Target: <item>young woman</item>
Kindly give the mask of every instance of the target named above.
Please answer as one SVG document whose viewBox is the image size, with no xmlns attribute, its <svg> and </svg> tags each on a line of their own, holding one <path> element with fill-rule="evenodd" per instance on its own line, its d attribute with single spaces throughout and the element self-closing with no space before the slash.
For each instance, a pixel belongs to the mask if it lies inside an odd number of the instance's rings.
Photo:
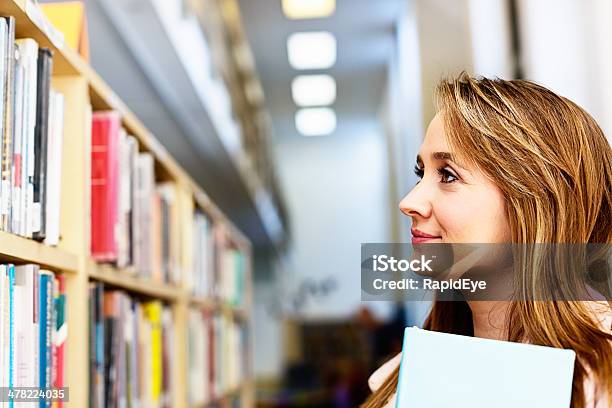
<svg viewBox="0 0 612 408">
<path fill-rule="evenodd" d="M 437 91 L 438 113 L 432 121 L 418 155 L 415 171 L 421 180 L 400 203 L 401 212 L 412 218 L 413 242 L 452 243 L 612 243 L 612 149 L 598 125 L 585 111 L 570 101 L 534 83 L 519 80 L 509 81 L 471 78 L 464 74 L 454 80 L 440 82 Z M 530 343 L 575 350 L 577 354 L 573 380 L 572 407 L 612 407 L 612 309 L 609 301 L 546 301 L 527 300 L 513 302 L 471 301 L 435 302 L 424 325 L 424 329 L 495 339 Z M 371 376 L 369 383 L 374 392 L 361 408 L 394 407 L 400 359 L 397 355 Z M 540 281 L 535 283 L 542 294 L 554 290 Z"/>
</svg>

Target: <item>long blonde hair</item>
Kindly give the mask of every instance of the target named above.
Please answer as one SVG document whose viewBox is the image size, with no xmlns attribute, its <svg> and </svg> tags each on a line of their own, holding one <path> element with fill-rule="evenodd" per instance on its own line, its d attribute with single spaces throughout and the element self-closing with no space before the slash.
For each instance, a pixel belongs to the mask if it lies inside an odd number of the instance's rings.
<svg viewBox="0 0 612 408">
<path fill-rule="evenodd" d="M 493 180 L 503 193 L 513 243 L 612 243 L 612 150 L 601 129 L 590 115 L 574 103 L 537 84 L 528 81 L 473 78 L 464 73 L 455 79 L 442 81 L 436 89 L 437 110 L 442 112 L 447 140 L 454 154 L 462 161 L 477 167 Z M 585 302 L 573 301 L 545 301 L 526 300 L 513 302 L 508 313 L 507 339 L 512 342 L 527 339 L 531 343 L 574 350 L 577 354 L 573 381 L 572 408 L 585 408 L 584 381 L 590 375 L 601 391 L 612 390 L 612 336 L 609 328 L 602 328 Z M 426 329 L 473 336 L 472 315 L 467 302 L 448 302 L 436 301 L 424 325 Z M 385 382 L 362 406 L 366 408 L 383 407 L 396 390 L 399 371 L 397 368 Z M 541 291 L 553 290 L 540 281 Z M 608 392 L 609 403 L 612 407 L 612 395 Z"/>
</svg>

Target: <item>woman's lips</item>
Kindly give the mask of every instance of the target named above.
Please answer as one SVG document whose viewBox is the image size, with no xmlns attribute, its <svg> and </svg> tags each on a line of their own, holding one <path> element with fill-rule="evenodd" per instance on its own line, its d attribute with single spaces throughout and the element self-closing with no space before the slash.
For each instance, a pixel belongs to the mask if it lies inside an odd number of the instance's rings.
<svg viewBox="0 0 612 408">
<path fill-rule="evenodd" d="M 422 232 L 422 231 L 413 228 L 412 230 L 411 228 L 412 238 L 412 243 L 414 244 L 419 243 L 423 243 L 432 240 L 441 238 L 440 236 L 436 236 Z"/>
</svg>

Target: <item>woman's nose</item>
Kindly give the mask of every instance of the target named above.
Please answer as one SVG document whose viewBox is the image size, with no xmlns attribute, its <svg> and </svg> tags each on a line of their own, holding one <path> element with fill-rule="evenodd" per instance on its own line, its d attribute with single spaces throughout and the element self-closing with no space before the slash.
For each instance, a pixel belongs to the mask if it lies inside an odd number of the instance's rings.
<svg viewBox="0 0 612 408">
<path fill-rule="evenodd" d="M 431 216 L 432 207 L 431 202 L 425 183 L 421 181 L 400 201 L 399 206 L 401 212 L 408 216 L 413 218 L 418 217 L 427 218 Z"/>
</svg>

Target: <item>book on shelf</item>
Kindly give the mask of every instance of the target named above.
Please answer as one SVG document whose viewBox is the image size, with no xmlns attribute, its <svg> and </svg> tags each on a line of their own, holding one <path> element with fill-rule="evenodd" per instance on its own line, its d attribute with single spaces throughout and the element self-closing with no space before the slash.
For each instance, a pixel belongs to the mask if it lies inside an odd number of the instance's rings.
<svg viewBox="0 0 612 408">
<path fill-rule="evenodd" d="M 38 50 L 37 72 L 36 115 L 34 139 L 34 158 L 33 181 L 32 228 L 34 238 L 38 240 L 44 240 L 46 236 L 46 209 L 47 191 L 46 187 L 47 165 L 49 142 L 48 138 L 51 90 L 52 56 L 51 52 L 46 49 L 42 48 Z"/>
<path fill-rule="evenodd" d="M 66 337 L 67 329 L 65 318 L 66 312 L 66 298 L 64 277 L 42 269 L 37 265 L 30 264 L 24 265 L 5 264 L 0 266 L 0 387 L 42 387 L 47 388 L 56 387 L 60 388 L 65 386 L 65 343 L 61 339 Z M 51 406 L 49 401 L 41 400 L 40 406 Z M 63 406 L 60 402 L 56 406 Z"/>
<path fill-rule="evenodd" d="M 116 233 L 118 218 L 118 207 L 119 159 L 118 155 L 121 118 L 117 112 L 97 112 L 93 113 L 91 143 L 91 249 L 92 257 L 98 261 L 115 261 L 117 257 L 117 244 Z"/>
<path fill-rule="evenodd" d="M 0 228 L 8 232 L 10 219 L 9 215 L 10 207 L 12 147 L 13 132 L 14 88 L 14 75 L 15 21 L 13 17 L 2 17 L 0 21 L 0 72 L 1 76 L 0 97 L 0 102 L 2 109 L 2 120 L 0 121 L 1 131 L 1 138 L 0 143 L 2 154 L 0 158 L 1 162 L 2 181 L 0 184 Z"/>
<path fill-rule="evenodd" d="M 244 304 L 245 284 L 246 275 L 245 270 L 244 254 L 232 244 L 226 229 L 220 225 L 214 225 L 204 213 L 198 210 L 193 213 L 193 241 L 194 249 L 193 268 L 187 279 L 187 285 L 195 296 L 204 299 L 217 299 L 234 306 L 240 306 Z"/>
<path fill-rule="evenodd" d="M 202 405 L 212 401 L 239 387 L 245 379 L 244 374 L 248 370 L 246 348 L 247 343 L 246 326 L 223 314 L 191 309 L 189 313 L 188 322 L 188 337 L 189 359 L 188 376 L 189 402 L 193 405 Z"/>
<path fill-rule="evenodd" d="M 68 335 L 67 312 L 66 283 L 64 277 L 60 275 L 57 278 L 57 285 L 54 285 L 54 299 L 53 306 L 55 314 L 54 319 L 55 325 L 55 329 L 52 333 L 52 358 L 54 362 L 62 361 L 62 364 L 56 364 L 52 377 L 53 387 L 58 389 L 66 386 L 66 373 L 64 364 L 66 353 L 66 343 Z M 62 401 L 56 401 L 52 404 L 54 408 L 62 408 L 64 405 Z"/>
<path fill-rule="evenodd" d="M 173 322 L 171 309 L 158 300 L 144 301 L 132 297 L 124 291 L 105 288 L 103 283 L 90 282 L 90 331 L 89 338 L 91 407 L 128 406 L 167 407 L 171 402 L 171 358 L 173 351 Z"/>
<path fill-rule="evenodd" d="M 161 242 L 159 242 L 161 253 L 161 264 L 163 280 L 167 282 L 177 283 L 181 280 L 182 272 L 180 266 L 180 251 L 181 247 L 180 218 L 178 202 L 177 203 L 178 195 L 175 183 L 171 182 L 162 182 L 157 184 L 157 191 L 156 193 L 159 198 L 160 208 L 160 218 Z"/>
<path fill-rule="evenodd" d="M 193 294 L 201 298 L 212 298 L 212 287 L 214 264 L 214 246 L 213 231 L 210 219 L 207 215 L 200 211 L 196 211 L 193 215 L 193 267 L 186 277 L 187 281 L 186 284 L 191 290 Z"/>
<path fill-rule="evenodd" d="M 92 257 L 99 262 L 111 263 L 120 268 L 131 268 L 138 276 L 158 282 L 178 284 L 181 273 L 179 266 L 180 248 L 180 227 L 176 187 L 174 183 L 168 181 L 156 182 L 155 159 L 149 152 L 138 152 L 138 141 L 121 127 L 121 116 L 116 112 L 106 111 L 93 113 L 92 134 L 92 180 L 91 247 Z"/>
<path fill-rule="evenodd" d="M 71 48 L 79 53 L 84 60 L 89 62 L 89 45 L 85 4 L 81 1 L 60 1 L 62 2 L 44 3 L 38 5 L 51 24 L 63 34 L 63 42 Z"/>
<path fill-rule="evenodd" d="M 61 187 L 62 168 L 62 148 L 64 141 L 63 135 L 64 129 L 64 95 L 51 89 L 49 100 L 49 119 L 47 136 L 48 144 L 47 148 L 46 171 L 46 197 L 44 209 L 45 216 L 43 222 L 45 232 L 44 239 L 44 243 L 48 245 L 55 246 L 59 244 L 60 236 Z"/>
<path fill-rule="evenodd" d="M 0 18 L 0 208 L 0 230 L 45 242 L 50 245 L 56 245 L 59 241 L 59 201 L 61 184 L 61 149 L 63 126 L 63 99 L 51 88 L 52 66 L 52 54 L 48 49 L 40 47 L 32 38 L 15 39 L 15 19 L 9 16 Z"/>
</svg>

